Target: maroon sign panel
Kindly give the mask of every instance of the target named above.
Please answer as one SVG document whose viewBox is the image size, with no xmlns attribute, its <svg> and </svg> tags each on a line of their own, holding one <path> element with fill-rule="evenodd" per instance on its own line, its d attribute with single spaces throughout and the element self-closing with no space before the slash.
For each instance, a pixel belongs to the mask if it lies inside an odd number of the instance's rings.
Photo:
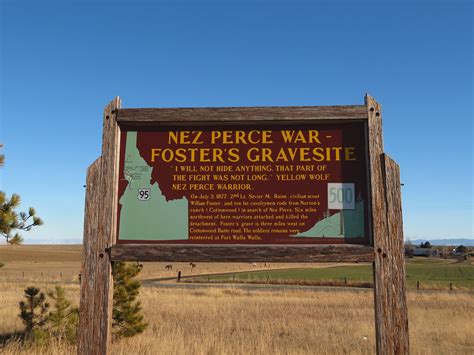
<svg viewBox="0 0 474 355">
<path fill-rule="evenodd" d="M 365 126 L 361 122 L 336 124 L 313 124 L 276 126 L 172 127 L 153 129 L 122 129 L 121 137 L 118 197 L 118 243 L 168 243 L 255 244 L 336 243 L 369 244 L 367 156 Z"/>
</svg>

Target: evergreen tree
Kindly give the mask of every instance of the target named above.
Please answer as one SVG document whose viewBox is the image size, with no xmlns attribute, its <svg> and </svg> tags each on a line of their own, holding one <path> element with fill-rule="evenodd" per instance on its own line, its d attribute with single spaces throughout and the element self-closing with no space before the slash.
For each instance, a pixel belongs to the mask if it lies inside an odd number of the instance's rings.
<svg viewBox="0 0 474 355">
<path fill-rule="evenodd" d="M 55 286 L 54 290 L 47 293 L 50 298 L 54 301 L 53 306 L 53 310 L 48 314 L 47 320 L 49 327 L 49 331 L 50 335 L 56 338 L 63 338 L 73 343 L 76 339 L 79 315 L 79 308 L 71 306 L 71 301 L 66 298 L 65 290 L 59 286 Z"/>
<path fill-rule="evenodd" d="M 17 231 L 30 231 L 35 226 L 43 225 L 43 221 L 37 216 L 34 208 L 30 207 L 28 213 L 24 212 L 17 212 L 15 211 L 18 207 L 20 203 L 20 195 L 14 194 L 8 199 L 5 192 L 0 191 L 0 233 L 10 245 L 21 244 L 24 240 Z M 4 163 L 4 155 L 0 155 L 0 168 Z M 0 144 L 0 149 L 4 146 Z"/>
<path fill-rule="evenodd" d="M 420 247 L 423 248 L 430 248 L 432 247 L 429 241 L 427 241 L 425 242 L 423 244 L 423 241 L 420 245 Z"/>
<path fill-rule="evenodd" d="M 30 207 L 28 213 L 24 212 L 17 213 L 16 210 L 20 204 L 20 195 L 14 194 L 8 199 L 6 195 L 3 191 L 0 191 L 0 233 L 6 240 L 10 244 L 22 244 L 23 239 L 17 231 L 30 231 L 33 227 L 42 225 L 43 223 L 40 217 L 36 216 L 36 212 L 34 208 Z"/>
<path fill-rule="evenodd" d="M 139 294 L 140 282 L 134 278 L 141 270 L 141 265 L 137 264 L 119 262 L 115 262 L 113 266 L 114 292 L 113 290 L 113 333 L 114 337 L 130 337 L 135 335 L 144 331 L 147 325 L 141 312 L 141 303 L 136 300 Z"/>
<path fill-rule="evenodd" d="M 25 327 L 25 335 L 29 338 L 36 339 L 44 336 L 44 333 L 41 328 L 47 323 L 47 311 L 50 305 L 45 300 L 45 294 L 35 287 L 27 287 L 24 291 L 24 296 L 26 300 L 19 302 L 20 312 L 20 317 L 22 320 Z"/>
</svg>

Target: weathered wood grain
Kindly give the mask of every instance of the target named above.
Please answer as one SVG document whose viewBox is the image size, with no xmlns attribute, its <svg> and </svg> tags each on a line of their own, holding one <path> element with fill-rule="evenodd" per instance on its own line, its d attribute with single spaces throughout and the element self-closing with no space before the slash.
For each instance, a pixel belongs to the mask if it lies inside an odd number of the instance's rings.
<svg viewBox="0 0 474 355">
<path fill-rule="evenodd" d="M 376 335 L 376 342 L 377 354 L 391 354 L 391 348 L 386 348 L 386 345 L 389 341 L 388 337 L 391 326 L 391 315 L 388 314 L 390 307 L 390 295 L 388 287 L 388 281 L 385 275 L 388 270 L 384 262 L 382 255 L 387 255 L 388 249 L 387 245 L 388 233 L 388 229 L 386 223 L 386 203 L 385 199 L 381 161 L 383 150 L 382 122 L 381 107 L 371 96 L 367 95 L 365 99 L 367 107 L 368 122 L 370 187 L 370 197 L 371 201 L 373 242 L 376 255 L 374 262 L 374 284 Z"/>
<path fill-rule="evenodd" d="M 374 251 L 372 246 L 352 245 L 345 244 L 339 245 L 201 245 L 182 244 L 178 245 L 122 244 L 112 246 L 111 255 L 112 260 L 123 261 L 127 260 L 132 261 L 190 262 L 329 262 L 370 262 L 374 260 Z"/>
<path fill-rule="evenodd" d="M 376 329 L 376 342 L 377 354 L 407 354 L 409 350 L 398 346 L 402 341 L 399 337 L 406 337 L 408 342 L 408 334 L 396 333 L 403 328 L 397 320 L 405 318 L 399 313 L 404 311 L 393 304 L 398 298 L 399 293 L 406 290 L 395 289 L 400 285 L 395 281 L 401 275 L 393 276 L 405 266 L 398 256 L 398 251 L 394 246 L 394 239 L 401 237 L 392 233 L 395 229 L 389 230 L 388 219 L 397 217 L 393 213 L 393 206 L 387 206 L 394 201 L 387 201 L 387 190 L 396 189 L 396 185 L 386 185 L 385 157 L 383 153 L 383 142 L 381 105 L 373 98 L 367 95 L 366 100 L 368 119 L 369 154 L 370 174 L 370 196 L 372 216 L 372 229 L 375 254 L 374 267 L 374 286 Z M 393 220 L 393 224 L 400 222 Z"/>
<path fill-rule="evenodd" d="M 388 286 L 391 291 L 391 303 L 389 312 L 392 320 L 392 326 L 390 339 L 393 343 L 394 354 L 409 354 L 408 315 L 406 297 L 405 260 L 404 256 L 402 211 L 401 198 L 400 173 L 398 165 L 389 157 L 383 153 L 383 164 L 385 195 L 387 210 L 388 241 L 389 245 L 387 256 L 386 258 L 381 257 L 388 266 L 387 270 L 390 274 L 390 280 Z"/>
<path fill-rule="evenodd" d="M 117 191 L 115 187 L 118 183 L 118 158 L 120 133 L 115 114 L 116 110 L 121 107 L 121 100 L 117 97 L 104 108 L 102 153 L 96 168 L 99 172 L 99 178 L 93 191 L 94 195 L 91 204 L 88 200 L 86 204 L 92 210 L 86 214 L 86 224 L 91 223 L 95 225 L 91 227 L 92 232 L 84 242 L 89 244 L 90 250 L 89 254 L 85 253 L 85 263 L 91 271 L 86 285 L 82 289 L 82 304 L 88 304 L 85 308 L 90 317 L 89 319 L 83 318 L 79 332 L 80 345 L 78 349 L 78 354 L 110 354 L 111 344 L 111 334 L 113 285 L 111 261 L 108 252 L 115 239 L 116 223 Z M 97 219 L 88 219 L 90 215 L 97 216 Z"/>
<path fill-rule="evenodd" d="M 97 315 L 101 321 L 98 329 L 99 333 L 96 338 L 99 342 L 98 347 L 98 353 L 103 354 L 109 354 L 111 347 L 111 334 L 113 291 L 112 264 L 107 251 L 115 241 L 116 225 L 117 190 L 118 182 L 119 152 L 120 131 L 116 119 L 116 110 L 121 107 L 121 99 L 117 97 L 109 103 L 104 110 L 101 169 L 101 176 L 100 187 L 101 191 L 100 210 L 101 215 L 100 219 L 98 241 L 98 246 L 101 251 L 98 264 L 99 270 L 98 275 L 98 282 L 95 295 L 98 306 L 96 309 Z"/>
<path fill-rule="evenodd" d="M 135 108 L 119 109 L 117 112 L 117 121 L 121 124 L 130 125 L 137 124 L 141 125 L 152 124 L 157 125 L 171 123 L 176 124 L 180 122 L 187 123 L 191 122 L 202 123 L 208 122 L 233 123 L 237 123 L 240 121 L 265 123 L 266 122 L 275 122 L 286 123 L 293 121 L 336 120 L 362 120 L 367 119 L 367 114 L 366 107 L 362 105 L 356 105 L 352 106 L 305 106 L 283 107 L 231 107 L 209 108 Z"/>
<path fill-rule="evenodd" d="M 99 220 L 99 211 L 98 206 L 100 198 L 100 192 L 99 188 L 100 178 L 100 168 L 101 162 L 99 158 L 88 168 L 86 182 L 86 194 L 84 223 L 82 265 L 81 272 L 80 309 L 80 313 L 78 339 L 78 354 L 94 354 L 93 344 L 90 340 L 92 336 L 92 330 L 97 327 L 94 312 L 94 300 L 93 296 L 95 291 L 96 283 L 98 251 L 96 243 L 97 239 Z"/>
</svg>

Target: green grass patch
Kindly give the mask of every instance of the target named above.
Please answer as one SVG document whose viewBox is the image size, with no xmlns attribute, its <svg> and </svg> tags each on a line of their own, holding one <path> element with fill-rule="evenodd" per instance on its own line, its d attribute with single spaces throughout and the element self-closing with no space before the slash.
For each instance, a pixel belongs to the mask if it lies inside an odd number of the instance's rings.
<svg viewBox="0 0 474 355">
<path fill-rule="evenodd" d="M 474 290 L 474 265 L 466 261 L 462 261 L 446 259 L 418 259 L 412 259 L 407 262 L 407 278 L 406 276 L 407 283 L 410 288 L 416 288 L 417 282 L 420 282 L 420 288 L 440 288 L 444 289 L 448 288 L 451 283 L 454 288 Z"/>
<path fill-rule="evenodd" d="M 347 284 L 355 284 L 365 282 L 373 283 L 372 266 L 368 264 L 359 265 L 341 266 L 323 268 L 311 268 L 259 271 L 238 273 L 226 275 L 211 276 L 204 278 L 197 277 L 194 281 L 201 282 L 250 282 L 254 283 L 259 282 L 283 283 L 287 282 L 293 284 L 300 282 L 303 284 L 320 283 L 324 284 L 330 281 L 335 281 L 339 284 L 343 283 L 347 280 Z M 408 260 L 406 265 L 407 277 L 407 283 L 409 288 L 416 288 L 419 281 L 420 289 L 449 289 L 451 283 L 453 289 L 474 290 L 474 264 L 464 261 L 422 258 L 414 258 Z"/>
</svg>

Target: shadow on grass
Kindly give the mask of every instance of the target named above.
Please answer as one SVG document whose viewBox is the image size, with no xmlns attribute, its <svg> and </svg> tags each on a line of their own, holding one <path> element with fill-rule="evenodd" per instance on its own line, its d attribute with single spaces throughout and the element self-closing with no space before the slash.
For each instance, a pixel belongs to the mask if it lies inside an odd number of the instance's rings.
<svg viewBox="0 0 474 355">
<path fill-rule="evenodd" d="M 25 340 L 25 335 L 24 333 L 20 331 L 10 333 L 0 334 L 0 347 L 2 347 L 8 344 L 9 343 L 15 342 L 19 342 L 23 343 Z"/>
<path fill-rule="evenodd" d="M 259 284 L 282 285 L 310 286 L 318 286 L 341 287 L 369 288 L 373 288 L 373 283 L 369 282 L 360 281 L 338 280 L 274 280 L 270 279 L 264 280 L 260 279 L 246 280 L 242 279 L 228 280 L 218 280 L 209 278 L 207 279 L 198 277 L 194 279 L 183 280 L 182 282 L 187 283 L 206 283 L 233 284 L 231 283 L 240 284 Z"/>
</svg>

